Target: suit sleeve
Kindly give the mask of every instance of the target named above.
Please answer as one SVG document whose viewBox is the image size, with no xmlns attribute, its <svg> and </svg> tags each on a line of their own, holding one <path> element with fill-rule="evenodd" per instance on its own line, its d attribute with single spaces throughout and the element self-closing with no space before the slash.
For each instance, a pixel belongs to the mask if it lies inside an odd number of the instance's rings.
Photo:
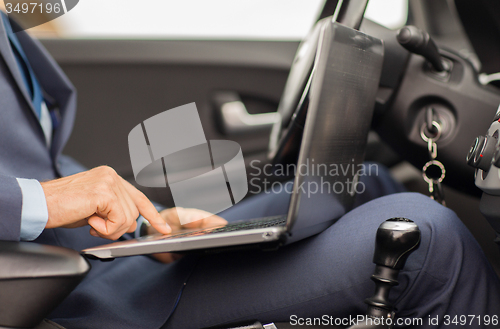
<svg viewBox="0 0 500 329">
<path fill-rule="evenodd" d="M 22 194 L 21 189 L 15 177 L 0 175 L 0 210 L 1 208 L 0 217 L 0 240 L 16 241 L 20 241 L 22 204 Z"/>
</svg>

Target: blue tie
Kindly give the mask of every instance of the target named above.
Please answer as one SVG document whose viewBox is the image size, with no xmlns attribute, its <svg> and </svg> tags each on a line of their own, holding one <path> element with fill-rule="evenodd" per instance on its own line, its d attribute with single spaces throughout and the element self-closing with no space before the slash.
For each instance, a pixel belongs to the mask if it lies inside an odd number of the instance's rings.
<svg viewBox="0 0 500 329">
<path fill-rule="evenodd" d="M 14 55 L 18 64 L 24 82 L 31 97 L 35 112 L 39 120 L 41 116 L 41 110 L 43 98 L 41 87 L 33 71 L 17 37 L 13 31 L 8 18 L 6 14 L 0 11 L 6 32 L 12 47 Z"/>
</svg>

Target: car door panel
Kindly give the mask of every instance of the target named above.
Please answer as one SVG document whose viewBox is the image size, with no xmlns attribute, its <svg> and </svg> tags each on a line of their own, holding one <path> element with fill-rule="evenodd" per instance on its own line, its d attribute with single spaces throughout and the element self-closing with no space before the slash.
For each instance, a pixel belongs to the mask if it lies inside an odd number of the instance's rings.
<svg viewBox="0 0 500 329">
<path fill-rule="evenodd" d="M 137 124 L 158 113 L 191 102 L 196 103 L 207 139 L 227 139 L 236 141 L 241 145 L 247 168 L 247 174 L 254 174 L 267 162 L 266 155 L 270 129 L 260 129 L 239 134 L 229 134 L 223 128 L 216 95 L 222 91 L 229 91 L 239 95 L 250 114 L 267 113 L 276 110 L 298 43 L 294 41 L 262 41 L 128 40 L 70 40 L 48 39 L 42 42 L 63 69 L 78 90 L 78 109 L 74 131 L 64 151 L 88 167 L 108 165 L 129 181 L 134 182 L 128 150 L 128 134 Z M 142 188 L 151 199 L 172 205 L 169 195 L 165 189 Z"/>
</svg>

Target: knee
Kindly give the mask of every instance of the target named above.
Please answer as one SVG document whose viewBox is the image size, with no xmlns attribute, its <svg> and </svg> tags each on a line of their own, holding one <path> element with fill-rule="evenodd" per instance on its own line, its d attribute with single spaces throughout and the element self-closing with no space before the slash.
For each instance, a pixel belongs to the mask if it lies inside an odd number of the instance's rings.
<svg viewBox="0 0 500 329">
<path fill-rule="evenodd" d="M 451 253 L 456 254 L 465 249 L 477 251 L 480 249 L 472 235 L 463 223 L 452 210 L 443 206 L 437 202 L 424 195 L 413 193 L 405 193 L 400 196 L 407 199 L 405 203 L 414 203 L 413 209 L 408 218 L 413 220 L 419 226 L 421 233 L 421 248 L 426 249 L 429 257 L 443 257 Z"/>
<path fill-rule="evenodd" d="M 451 209 L 445 207 L 426 196 L 420 194 L 410 193 L 405 193 L 406 203 L 413 203 L 412 210 L 408 216 L 420 227 L 422 238 L 422 242 L 428 241 L 432 244 L 437 244 L 443 247 L 449 246 L 465 241 L 469 242 L 472 236 L 463 223 Z"/>
<path fill-rule="evenodd" d="M 454 231 L 458 231 L 462 233 L 465 228 L 464 226 L 453 211 L 441 205 L 428 197 L 418 193 L 397 193 L 375 199 L 353 210 L 344 216 L 349 221 L 361 221 L 366 223 L 371 222 L 381 223 L 385 220 L 396 217 L 404 217 L 414 221 L 422 229 L 426 231 L 436 231 L 436 234 L 445 235 Z"/>
<path fill-rule="evenodd" d="M 399 276 L 400 285 L 394 289 L 401 317 L 417 313 L 423 316 L 441 314 L 465 314 L 466 310 L 470 309 L 470 305 L 462 301 L 475 295 L 477 314 L 483 314 L 491 306 L 485 307 L 494 299 L 488 291 L 498 286 L 498 279 L 493 271 L 479 245 L 471 234 L 454 212 L 423 195 L 411 193 L 404 193 L 381 198 L 379 207 L 384 206 L 389 209 L 384 210 L 384 216 L 399 216 L 411 219 L 419 226 L 421 233 L 421 242 L 419 248 L 409 257 L 404 269 Z"/>
<path fill-rule="evenodd" d="M 402 217 L 412 220 L 418 225 L 421 232 L 421 242 L 419 247 L 409 259 L 407 270 L 420 270 L 429 259 L 437 259 L 449 263 L 445 260 L 456 258 L 458 253 L 464 252 L 467 248 L 471 254 L 480 252 L 477 243 L 465 226 L 453 211 L 432 200 L 428 197 L 417 193 L 398 193 L 376 199 L 355 209 L 345 216 L 348 221 L 359 221 L 358 226 L 362 223 L 366 226 L 370 226 L 370 230 L 375 237 L 376 227 L 389 218 Z"/>
<path fill-rule="evenodd" d="M 418 193 L 396 193 L 372 201 L 361 207 L 364 214 L 370 213 L 372 218 L 374 216 L 383 221 L 394 217 L 404 217 L 414 221 L 423 231 L 429 231 L 438 237 L 443 237 L 454 232 L 462 234 L 468 231 L 461 221 L 452 210 L 441 205 L 428 197 Z"/>
</svg>

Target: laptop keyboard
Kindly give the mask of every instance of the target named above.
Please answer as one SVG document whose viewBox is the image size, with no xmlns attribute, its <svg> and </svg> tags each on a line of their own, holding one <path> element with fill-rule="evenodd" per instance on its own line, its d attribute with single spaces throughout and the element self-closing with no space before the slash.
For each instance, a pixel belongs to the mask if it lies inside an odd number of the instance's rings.
<svg viewBox="0 0 500 329">
<path fill-rule="evenodd" d="M 266 217 L 247 221 L 231 223 L 224 226 L 193 231 L 186 232 L 163 236 L 161 238 L 157 238 L 154 240 L 162 240 L 178 238 L 183 237 L 188 237 L 204 235 L 208 234 L 221 233 L 263 228 L 279 226 L 284 226 L 286 223 L 287 215 L 281 215 L 277 216 Z"/>
</svg>

